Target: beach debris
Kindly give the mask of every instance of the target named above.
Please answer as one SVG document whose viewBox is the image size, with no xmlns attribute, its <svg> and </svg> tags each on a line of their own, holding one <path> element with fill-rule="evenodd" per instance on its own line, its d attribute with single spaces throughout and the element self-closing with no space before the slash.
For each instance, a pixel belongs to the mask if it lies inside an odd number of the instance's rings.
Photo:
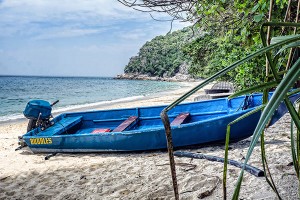
<svg viewBox="0 0 300 200">
<path fill-rule="evenodd" d="M 23 139 L 23 137 L 22 136 L 18 136 L 19 143 L 18 141 L 19 148 L 18 146 L 15 150 L 16 151 L 17 151 L 27 146 L 27 145 Z"/>
<path fill-rule="evenodd" d="M 189 197 L 194 199 L 199 198 L 197 199 L 202 199 L 211 195 L 212 195 L 213 191 L 217 188 L 220 183 L 221 180 L 219 176 L 213 176 L 205 174 L 199 174 L 189 177 L 187 177 L 180 181 L 181 189 L 179 190 L 183 191 L 179 195 L 183 195 L 183 199 Z"/>
<path fill-rule="evenodd" d="M 207 155 L 196 153 L 186 152 L 180 151 L 176 151 L 175 153 L 174 151 L 174 156 L 181 157 L 185 157 L 199 159 L 205 159 L 210 161 L 214 161 L 224 163 L 224 158 L 219 157 L 215 156 Z M 249 165 L 245 165 L 245 170 L 251 174 L 257 177 L 263 177 L 265 172 L 255 167 Z M 243 168 L 243 163 L 237 162 L 238 161 L 228 159 L 228 164 L 235 166 L 239 168 Z"/>
<path fill-rule="evenodd" d="M 2 177 L 1 176 L 0 181 L 2 181 L 10 177 L 11 176 L 4 176 L 6 177 Z"/>
<path fill-rule="evenodd" d="M 197 165 L 189 163 L 176 163 L 177 166 L 185 167 L 182 169 L 185 171 L 189 171 L 194 169 L 198 166 Z"/>
<path fill-rule="evenodd" d="M 189 163 L 176 163 L 178 162 L 174 163 L 178 166 L 185 167 L 183 170 L 185 171 L 189 171 L 194 169 L 198 166 L 197 165 Z M 159 164 L 155 166 L 162 166 L 169 165 L 169 163 L 165 163 L 163 164 Z"/>
<path fill-rule="evenodd" d="M 202 199 L 211 195 L 215 189 L 216 189 L 220 182 L 220 178 L 216 176 L 217 180 L 218 180 L 216 184 L 215 183 L 214 187 L 210 188 L 208 188 L 204 191 L 197 195 L 199 196 L 196 196 L 200 199 Z"/>
<path fill-rule="evenodd" d="M 52 157 L 56 156 L 58 154 L 56 153 L 50 153 L 52 154 L 48 154 L 47 157 L 46 155 L 44 159 L 47 160 L 48 160 Z"/>
</svg>

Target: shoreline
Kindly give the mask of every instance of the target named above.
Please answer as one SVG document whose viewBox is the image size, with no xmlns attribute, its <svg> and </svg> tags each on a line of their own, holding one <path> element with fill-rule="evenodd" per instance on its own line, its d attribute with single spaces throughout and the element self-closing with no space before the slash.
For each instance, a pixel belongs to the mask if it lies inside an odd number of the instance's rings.
<svg viewBox="0 0 300 200">
<path fill-rule="evenodd" d="M 17 151 L 17 137 L 25 133 L 27 123 L 23 122 L 0 124 L 0 181 L 0 199 L 134 199 L 170 199 L 174 198 L 167 150 L 158 151 L 131 153 L 97 153 L 75 154 L 59 154 L 46 161 L 44 160 L 45 154 L 34 154 L 27 148 Z M 222 199 L 222 178 L 223 164 L 210 161 L 175 157 L 180 198 L 193 200 L 208 194 L 204 199 Z M 265 134 L 267 159 L 274 179 L 282 196 L 288 199 L 296 199 L 298 187 L 294 168 L 289 164 L 291 161 L 289 132 L 290 126 L 290 116 L 286 115 L 267 130 Z M 266 182 L 264 177 L 258 178 L 245 172 L 240 195 L 240 199 L 277 199 L 275 194 Z M 192 84 L 188 86 L 165 94 L 166 95 L 157 94 L 149 98 L 126 102 L 119 102 L 112 105 L 102 105 L 94 109 L 113 109 L 168 104 L 172 102 L 185 92 L 192 88 Z M 246 154 L 251 138 L 248 138 L 239 142 L 230 144 L 229 158 L 241 162 Z M 224 156 L 224 145 L 214 145 L 212 146 L 202 146 L 191 148 L 186 148 L 184 151 L 195 152 L 222 157 Z M 227 196 L 231 198 L 240 169 L 228 165 Z M 262 169 L 259 143 L 251 157 L 249 164 Z M 193 96 L 187 100 L 193 100 Z"/>
<path fill-rule="evenodd" d="M 193 78 L 188 74 L 182 73 L 178 73 L 171 77 L 167 77 L 151 76 L 146 74 L 132 73 L 122 73 L 124 74 L 120 74 L 115 77 L 114 78 L 114 79 L 127 80 L 142 80 L 157 81 L 176 82 L 195 82 L 204 81 L 202 80 Z"/>
<path fill-rule="evenodd" d="M 94 111 L 97 110 L 120 108 L 126 108 L 135 107 L 130 104 L 132 103 L 134 104 L 135 102 L 143 105 L 143 107 L 146 106 L 147 102 L 156 101 L 152 99 L 161 97 L 162 95 L 166 95 L 174 97 L 174 101 L 176 98 L 173 94 L 179 95 L 184 93 L 184 92 L 188 91 L 188 88 L 191 88 L 201 83 L 202 82 L 177 82 L 181 84 L 180 85 L 179 88 L 171 91 L 162 91 L 158 93 L 151 94 L 142 96 L 135 96 L 134 98 L 130 97 L 125 97 L 120 99 L 116 99 L 108 101 L 103 101 L 86 104 L 80 104 L 67 107 L 58 108 L 57 110 L 55 106 L 54 105 L 52 112 L 54 116 L 56 116 L 63 113 L 74 112 Z M 21 114 L 20 113 L 20 117 L 15 119 L 11 119 L 4 121 L 0 121 L 0 126 L 5 124 L 16 123 L 21 123 L 27 121 L 27 119 Z M 167 104 L 172 102 L 172 98 L 169 101 L 164 104 L 156 104 L 159 105 L 167 105 Z M 193 98 L 190 98 L 189 101 L 193 101 Z M 122 105 L 121 107 L 119 106 Z M 126 105 L 125 107 L 123 106 Z"/>
</svg>

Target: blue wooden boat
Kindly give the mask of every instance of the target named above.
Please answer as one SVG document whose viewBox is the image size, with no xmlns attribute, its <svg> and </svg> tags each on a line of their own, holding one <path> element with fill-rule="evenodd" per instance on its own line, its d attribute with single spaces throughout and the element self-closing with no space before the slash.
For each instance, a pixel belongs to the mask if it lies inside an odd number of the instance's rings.
<svg viewBox="0 0 300 200">
<path fill-rule="evenodd" d="M 56 117 L 51 121 L 53 125 L 43 130 L 38 127 L 24 134 L 21 138 L 34 153 L 38 153 L 45 152 L 49 153 L 70 152 L 99 152 L 122 151 L 139 151 L 161 149 L 166 149 L 167 145 L 164 127 L 160 117 L 160 113 L 165 106 L 156 106 L 152 107 L 146 107 L 85 112 L 64 113 Z M 199 102 L 185 103 L 178 105 L 168 113 L 171 123 L 173 142 L 174 147 L 181 147 L 185 146 L 211 143 L 224 142 L 225 138 L 227 124 L 261 105 L 262 101 L 262 94 L 254 94 L 250 96 L 242 96 L 229 100 L 225 98 L 211 100 Z M 233 125 L 231 129 L 231 141 L 237 141 L 251 136 L 258 122 L 261 112 L 257 112 Z M 283 103 L 277 110 L 270 124 L 274 123 L 287 111 Z M 299 98 L 300 94 L 297 94 L 290 97 L 292 102 Z M 272 93 L 268 95 L 271 97 Z"/>
</svg>

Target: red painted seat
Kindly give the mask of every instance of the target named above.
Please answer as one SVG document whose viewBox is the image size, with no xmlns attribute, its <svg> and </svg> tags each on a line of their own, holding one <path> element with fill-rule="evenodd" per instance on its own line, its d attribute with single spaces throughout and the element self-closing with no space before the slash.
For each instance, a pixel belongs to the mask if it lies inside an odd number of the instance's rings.
<svg viewBox="0 0 300 200">
<path fill-rule="evenodd" d="M 130 116 L 127 120 L 123 121 L 119 126 L 115 128 L 112 132 L 121 132 L 125 130 L 126 129 L 135 122 L 137 121 L 138 117 L 134 116 Z"/>
<path fill-rule="evenodd" d="M 178 126 L 182 124 L 190 115 L 190 113 L 181 113 L 178 115 L 177 116 L 171 123 L 171 126 Z"/>
<path fill-rule="evenodd" d="M 92 134 L 103 133 L 112 131 L 109 129 L 96 129 L 92 131 Z"/>
</svg>

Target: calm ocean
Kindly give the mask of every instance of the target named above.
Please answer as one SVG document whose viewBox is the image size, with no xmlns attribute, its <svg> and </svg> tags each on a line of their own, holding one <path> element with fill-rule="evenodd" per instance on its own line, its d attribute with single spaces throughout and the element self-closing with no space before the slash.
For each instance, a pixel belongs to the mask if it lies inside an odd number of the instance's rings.
<svg viewBox="0 0 300 200">
<path fill-rule="evenodd" d="M 25 107 L 27 102 L 33 99 L 42 99 L 53 103 L 56 99 L 61 101 L 55 105 L 55 111 L 66 111 L 74 108 L 78 108 L 100 104 L 117 101 L 127 100 L 140 98 L 140 97 L 166 91 L 172 89 L 176 89 L 180 87 L 179 83 L 151 81 L 127 80 L 118 80 L 111 78 L 81 77 L 43 77 L 21 76 L 0 76 L 0 122 L 24 118 L 22 112 Z"/>
</svg>

